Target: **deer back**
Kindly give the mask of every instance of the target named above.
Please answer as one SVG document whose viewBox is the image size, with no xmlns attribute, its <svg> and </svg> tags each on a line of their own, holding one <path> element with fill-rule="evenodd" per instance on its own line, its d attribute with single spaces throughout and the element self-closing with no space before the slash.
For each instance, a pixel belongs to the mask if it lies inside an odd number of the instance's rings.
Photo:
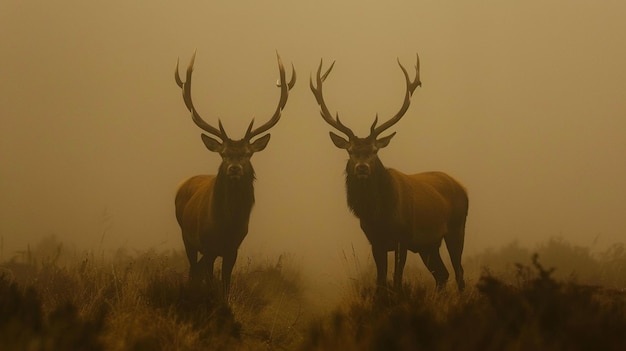
<svg viewBox="0 0 626 351">
<path fill-rule="evenodd" d="M 464 186 L 454 178 L 443 172 L 426 172 L 413 175 L 412 176 L 415 180 L 426 184 L 430 184 L 444 199 L 450 207 L 449 217 L 447 218 L 447 222 L 454 224 L 461 222 L 464 222 L 468 212 L 468 197 L 467 192 Z"/>
</svg>

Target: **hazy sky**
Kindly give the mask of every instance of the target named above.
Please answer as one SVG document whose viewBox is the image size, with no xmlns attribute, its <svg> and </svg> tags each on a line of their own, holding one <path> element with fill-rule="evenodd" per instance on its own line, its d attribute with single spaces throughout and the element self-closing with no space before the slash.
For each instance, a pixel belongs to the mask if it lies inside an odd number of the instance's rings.
<svg viewBox="0 0 626 351">
<path fill-rule="evenodd" d="M 192 123 L 172 75 L 178 56 L 185 66 L 197 47 L 194 94 L 200 114 L 214 124 L 220 116 L 230 136 L 241 137 L 253 115 L 259 123 L 270 117 L 278 101 L 276 49 L 286 63 L 293 62 L 300 77 L 266 150 L 252 157 L 257 174 L 255 207 L 242 255 L 268 255 L 289 251 L 307 262 L 315 257 L 331 267 L 344 249 L 367 253 L 367 241 L 346 206 L 343 171 L 348 154 L 332 145 L 307 81 L 321 59 L 338 62 L 324 89 L 328 103 L 358 135 L 366 134 L 376 112 L 386 119 L 401 105 L 405 86 L 396 58 L 411 68 L 417 51 L 421 58 L 423 87 L 417 91 L 407 115 L 392 129 L 398 134 L 380 155 L 385 165 L 410 173 L 429 170 L 445 170 L 466 184 L 471 197 L 466 239 L 468 252 L 512 242 L 531 244 L 556 236 L 583 245 L 605 245 L 624 240 L 626 224 L 626 20 L 624 1 L 477 1 L 467 2 L 427 1 L 101 1 L 5 1 L 0 2 L 0 230 L 3 258 L 49 234 L 86 248 L 183 248 L 174 213 L 174 196 L 178 183 L 191 175 L 215 172 L 221 159 L 203 146 L 199 129 Z"/>
</svg>

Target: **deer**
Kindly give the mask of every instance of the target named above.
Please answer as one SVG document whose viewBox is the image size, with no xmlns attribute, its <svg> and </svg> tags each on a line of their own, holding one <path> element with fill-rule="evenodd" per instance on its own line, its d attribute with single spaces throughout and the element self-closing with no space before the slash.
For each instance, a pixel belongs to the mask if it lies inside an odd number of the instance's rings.
<svg viewBox="0 0 626 351">
<path fill-rule="evenodd" d="M 228 301 L 232 273 L 237 257 L 239 248 L 247 234 L 251 212 L 255 202 L 254 191 L 255 172 L 251 163 L 252 155 L 265 149 L 270 139 L 270 133 L 264 134 L 277 124 L 286 105 L 290 91 L 296 83 L 296 75 L 293 63 L 291 78 L 287 83 L 283 64 L 277 51 L 280 95 L 278 105 L 272 117 L 264 124 L 253 129 L 254 119 L 250 122 L 243 138 L 238 140 L 229 138 L 219 118 L 217 128 L 210 124 L 197 112 L 192 99 L 192 76 L 196 53 L 194 52 L 186 72 L 186 80 L 182 81 L 179 72 L 179 61 L 176 65 L 175 80 L 182 91 L 183 100 L 195 124 L 207 134 L 201 133 L 201 139 L 208 150 L 219 154 L 222 160 L 216 175 L 196 175 L 184 181 L 179 187 L 175 197 L 175 212 L 177 221 L 181 229 L 184 246 L 189 263 L 189 283 L 196 285 L 204 280 L 213 286 L 213 271 L 216 258 L 222 256 L 222 291 L 224 298 Z M 202 255 L 198 261 L 198 254 Z"/>
<path fill-rule="evenodd" d="M 387 288 L 388 252 L 394 251 L 393 289 L 401 290 L 404 269 L 408 250 L 418 254 L 435 280 L 437 289 L 441 291 L 450 277 L 440 255 L 441 242 L 445 241 L 454 271 L 458 290 L 463 291 L 465 285 L 461 260 L 464 243 L 465 227 L 469 201 L 466 188 L 447 173 L 435 171 L 412 174 L 406 174 L 393 168 L 385 168 L 378 155 L 378 151 L 388 146 L 396 132 L 381 137 L 380 135 L 398 122 L 408 110 L 414 91 L 421 86 L 419 55 L 417 53 L 416 73 L 412 81 L 407 70 L 398 59 L 398 63 L 406 81 L 406 91 L 403 104 L 398 112 L 379 126 L 377 113 L 367 137 L 359 137 L 340 120 L 338 112 L 334 118 L 324 100 L 322 88 L 324 82 L 334 67 L 335 62 L 322 74 L 323 58 L 318 67 L 315 81 L 310 76 L 310 88 L 319 106 L 322 119 L 345 137 L 329 131 L 331 141 L 338 148 L 347 150 L 349 157 L 345 170 L 345 183 L 348 209 L 359 219 L 361 229 L 370 243 L 376 270 L 376 285 Z"/>
</svg>

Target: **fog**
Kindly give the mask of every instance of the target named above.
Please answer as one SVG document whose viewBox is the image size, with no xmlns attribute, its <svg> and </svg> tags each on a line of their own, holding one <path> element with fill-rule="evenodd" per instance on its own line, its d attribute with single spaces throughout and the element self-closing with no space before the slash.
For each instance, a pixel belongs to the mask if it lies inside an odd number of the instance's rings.
<svg viewBox="0 0 626 351">
<path fill-rule="evenodd" d="M 517 241 L 527 246 L 556 236 L 579 245 L 602 247 L 624 239 L 626 224 L 626 44 L 626 6 L 620 1 L 486 1 L 464 4 L 436 1 L 235 1 L 138 2 L 113 0 L 108 2 L 7 0 L 0 3 L 0 119 L 0 231 L 3 260 L 50 235 L 83 249 L 110 250 L 118 248 L 169 250 L 184 247 L 174 215 L 174 195 L 179 182 L 192 175 L 216 172 L 221 157 L 206 150 L 184 104 L 173 77 L 177 57 L 185 65 L 197 48 L 193 94 L 198 111 L 212 124 L 220 117 L 230 137 L 241 137 L 252 116 L 260 124 L 270 117 L 278 102 L 276 50 L 287 66 L 292 61 L 299 76 L 280 121 L 271 131 L 270 145 L 251 159 L 256 171 L 256 204 L 240 257 L 273 257 L 287 252 L 317 274 L 329 274 L 341 264 L 343 251 L 368 256 L 367 241 L 346 205 L 343 172 L 348 153 L 333 146 L 307 81 L 322 57 L 328 63 L 336 59 L 335 68 L 324 87 L 327 102 L 358 135 L 366 134 L 376 113 L 387 119 L 401 107 L 405 86 L 396 58 L 412 69 L 416 51 L 420 53 L 422 87 L 417 90 L 407 115 L 389 131 L 398 133 L 380 156 L 385 165 L 410 173 L 429 170 L 444 170 L 459 179 L 470 191 L 470 208 L 466 236 L 466 253 Z"/>
</svg>

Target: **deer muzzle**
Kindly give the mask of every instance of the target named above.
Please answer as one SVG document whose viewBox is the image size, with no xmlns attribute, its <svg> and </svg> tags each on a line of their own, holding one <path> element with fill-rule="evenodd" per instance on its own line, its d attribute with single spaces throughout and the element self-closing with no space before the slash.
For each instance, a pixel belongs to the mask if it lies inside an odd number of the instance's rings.
<svg viewBox="0 0 626 351">
<path fill-rule="evenodd" d="M 363 179 L 368 178 L 371 172 L 370 171 L 370 166 L 366 163 L 357 163 L 354 168 L 355 177 Z"/>
<path fill-rule="evenodd" d="M 227 167 L 227 176 L 228 176 L 232 179 L 238 179 L 243 176 L 243 167 L 239 164 L 232 164 Z"/>
</svg>

